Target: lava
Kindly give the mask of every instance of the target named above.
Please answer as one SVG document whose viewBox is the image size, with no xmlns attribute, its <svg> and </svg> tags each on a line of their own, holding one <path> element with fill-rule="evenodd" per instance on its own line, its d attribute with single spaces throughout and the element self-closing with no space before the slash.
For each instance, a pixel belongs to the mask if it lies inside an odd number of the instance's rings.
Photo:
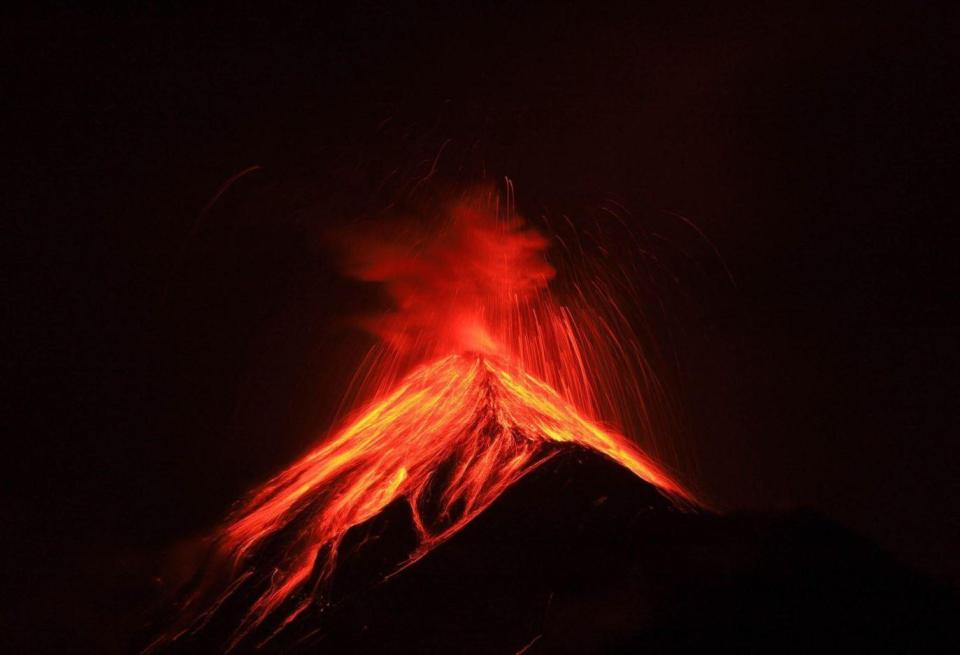
<svg viewBox="0 0 960 655">
<path fill-rule="evenodd" d="M 370 396 L 332 435 L 241 502 L 211 538 L 213 557 L 195 592 L 183 603 L 181 627 L 157 643 L 174 639 L 202 624 L 241 588 L 253 589 L 252 601 L 234 635 L 233 646 L 256 631 L 269 637 L 289 624 L 313 604 L 324 605 L 338 562 L 351 554 L 340 548 L 349 529 L 369 521 L 397 500 L 408 504 L 417 542 L 394 572 L 409 566 L 462 529 L 515 482 L 558 452 L 567 443 L 601 452 L 679 502 L 696 500 L 652 461 L 634 442 L 599 420 L 613 395 L 626 396 L 640 388 L 613 375 L 635 351 L 609 317 L 623 314 L 616 308 L 608 314 L 585 302 L 561 303 L 546 289 L 555 272 L 543 256 L 549 241 L 512 215 L 505 218 L 479 204 L 453 204 L 440 230 L 359 242 L 348 266 L 355 277 L 385 285 L 396 304 L 390 312 L 363 322 L 383 340 L 362 368 L 359 396 Z M 608 381 L 597 384 L 591 374 L 606 375 Z"/>
</svg>

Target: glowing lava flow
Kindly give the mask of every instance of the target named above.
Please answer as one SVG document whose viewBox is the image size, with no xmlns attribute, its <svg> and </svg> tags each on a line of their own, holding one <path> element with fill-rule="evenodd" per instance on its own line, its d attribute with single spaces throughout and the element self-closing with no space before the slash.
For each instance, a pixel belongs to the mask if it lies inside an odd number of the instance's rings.
<svg viewBox="0 0 960 655">
<path fill-rule="evenodd" d="M 234 635 L 234 645 L 253 632 L 276 634 L 314 603 L 323 606 L 339 561 L 350 554 L 341 547 L 349 530 L 372 519 L 397 500 L 408 504 L 417 542 L 395 569 L 410 565 L 463 528 L 514 483 L 570 443 L 598 451 L 676 499 L 694 500 L 625 437 L 595 421 L 599 399 L 630 390 L 613 374 L 631 352 L 602 311 L 584 304 L 560 306 L 545 290 L 555 271 L 541 258 L 547 240 L 515 220 L 502 221 L 474 207 L 454 207 L 451 224 L 433 240 L 419 241 L 416 249 L 398 247 L 396 238 L 383 247 L 365 242 L 362 252 L 368 259 L 355 265 L 356 276 L 387 285 L 399 309 L 378 320 L 373 328 L 386 342 L 366 364 L 369 402 L 324 442 L 245 499 L 213 537 L 214 556 L 195 594 L 182 606 L 180 629 L 160 642 L 171 640 L 204 623 L 242 587 L 253 596 Z M 597 385 L 588 377 L 591 371 L 608 376 L 607 386 Z"/>
<path fill-rule="evenodd" d="M 571 442 L 604 453 L 647 481 L 673 495 L 686 498 L 686 494 L 625 438 L 588 420 L 547 385 L 519 370 L 511 370 L 488 356 L 471 354 L 444 357 L 409 374 L 395 391 L 367 408 L 331 439 L 265 485 L 241 506 L 221 534 L 220 549 L 240 571 L 257 553 L 259 545 L 291 524 L 302 528 L 282 544 L 280 559 L 269 586 L 250 609 L 239 634 L 247 634 L 306 585 L 311 586 L 282 621 L 287 623 L 323 594 L 323 583 L 333 574 L 340 542 L 350 528 L 371 519 L 399 497 L 409 504 L 420 543 L 407 561 L 408 565 L 461 529 L 514 482 L 557 452 L 550 444 Z"/>
</svg>

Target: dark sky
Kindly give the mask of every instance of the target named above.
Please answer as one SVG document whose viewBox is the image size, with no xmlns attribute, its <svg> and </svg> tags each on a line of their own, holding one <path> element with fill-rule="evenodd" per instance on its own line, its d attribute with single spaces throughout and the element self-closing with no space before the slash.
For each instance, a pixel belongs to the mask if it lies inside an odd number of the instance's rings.
<svg viewBox="0 0 960 655">
<path fill-rule="evenodd" d="M 345 318 L 378 299 L 339 276 L 319 237 L 324 228 L 387 204 L 395 180 L 423 176 L 442 147 L 442 176 L 457 183 L 511 177 L 524 212 L 583 215 L 612 200 L 629 209 L 635 229 L 667 233 L 663 254 L 675 274 L 659 314 L 671 390 L 681 404 L 681 466 L 712 499 L 733 510 L 810 507 L 877 541 L 913 567 L 959 583 L 960 514 L 955 431 L 957 334 L 946 307 L 957 277 L 956 257 L 947 246 L 955 215 L 944 194 L 946 156 L 956 129 L 941 106 L 948 75 L 946 13 L 929 3 L 829 3 L 827 8 L 752 9 L 721 2 L 708 9 L 654 2 L 613 10 L 563 3 L 457 10 L 446 4 L 363 3 L 350 13 L 301 8 L 262 17 L 210 10 L 65 11 L 5 21 L 5 156 L 9 278 L 11 422 L 5 480 L 12 497 L 14 593 L 25 612 L 59 613 L 64 634 L 94 634 L 108 650 L 127 577 L 142 576 L 147 555 L 209 527 L 239 495 L 302 451 L 333 418 L 341 391 L 368 342 Z M 226 179 L 255 164 L 262 168 L 241 179 L 206 213 L 201 210 Z M 708 236 L 712 246 L 669 216 L 686 216 Z M 78 597 L 110 596 L 83 607 Z"/>
</svg>

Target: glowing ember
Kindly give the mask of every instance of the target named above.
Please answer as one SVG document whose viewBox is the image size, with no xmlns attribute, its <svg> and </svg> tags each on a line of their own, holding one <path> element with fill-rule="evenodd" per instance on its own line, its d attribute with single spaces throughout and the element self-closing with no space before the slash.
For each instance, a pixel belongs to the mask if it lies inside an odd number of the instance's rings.
<svg viewBox="0 0 960 655">
<path fill-rule="evenodd" d="M 339 559 L 345 534 L 399 500 L 408 504 L 417 536 L 416 545 L 397 569 L 409 565 L 463 528 L 513 483 L 558 452 L 562 444 L 573 444 L 599 451 L 672 496 L 692 501 L 690 495 L 661 471 L 630 440 L 592 419 L 610 412 L 611 398 L 643 404 L 639 387 L 615 374 L 640 352 L 610 317 L 620 314 L 591 307 L 579 286 L 576 302 L 562 306 L 545 289 L 555 272 L 541 257 L 548 241 L 513 218 L 502 219 L 478 206 L 459 203 L 449 213 L 450 220 L 428 236 L 411 234 L 380 242 L 356 241 L 350 269 L 359 278 L 384 283 L 396 302 L 396 311 L 366 322 L 385 341 L 368 360 L 359 391 L 373 399 L 327 440 L 247 498 L 214 537 L 215 559 L 195 595 L 183 607 L 185 620 L 178 636 L 206 619 L 242 586 L 255 588 L 255 598 L 235 634 L 234 644 L 275 616 L 269 625 L 273 633 L 285 627 L 313 603 L 323 603 Z M 591 380 L 591 372 L 608 377 L 601 385 Z"/>
</svg>

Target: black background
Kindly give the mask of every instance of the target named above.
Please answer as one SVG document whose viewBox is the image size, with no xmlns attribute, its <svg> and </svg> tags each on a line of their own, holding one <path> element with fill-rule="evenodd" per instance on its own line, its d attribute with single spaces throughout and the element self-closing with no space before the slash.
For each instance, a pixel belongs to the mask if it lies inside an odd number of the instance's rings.
<svg viewBox="0 0 960 655">
<path fill-rule="evenodd" d="M 350 9 L 295 8 L 269 16 L 244 15 L 238 9 L 142 9 L 121 13 L 69 10 L 5 20 L 4 164 L 10 336 L 6 491 L 10 617 L 42 642 L 121 652 L 161 550 L 203 532 L 249 487 L 301 452 L 330 424 L 351 371 L 369 343 L 345 318 L 378 300 L 339 276 L 319 237 L 323 228 L 389 202 L 391 170 L 406 180 L 427 174 L 438 154 L 447 178 L 469 184 L 478 174 L 515 181 L 522 211 L 562 215 L 614 201 L 630 210 L 639 232 L 647 215 L 667 231 L 680 274 L 665 294 L 670 388 L 683 407 L 679 466 L 711 499 L 732 510 L 811 507 L 878 542 L 907 564 L 941 580 L 959 583 L 960 512 L 954 441 L 956 330 L 946 306 L 957 276 L 945 161 L 955 129 L 941 103 L 948 89 L 947 14 L 933 5 L 841 2 L 819 9 L 641 3 L 618 10 L 565 3 L 464 9 L 445 5 L 362 4 Z M 254 165 L 261 166 L 240 180 L 207 211 L 203 209 L 227 178 Z M 693 220 L 715 246 L 672 222 L 671 211 Z"/>
</svg>

